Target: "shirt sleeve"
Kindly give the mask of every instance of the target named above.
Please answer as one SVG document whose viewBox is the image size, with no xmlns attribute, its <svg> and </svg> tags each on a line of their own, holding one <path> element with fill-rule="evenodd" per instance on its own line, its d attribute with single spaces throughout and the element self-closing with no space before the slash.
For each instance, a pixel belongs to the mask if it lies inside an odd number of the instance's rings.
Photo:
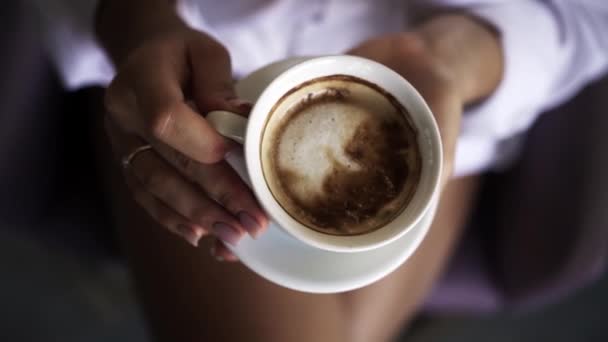
<svg viewBox="0 0 608 342">
<path fill-rule="evenodd" d="M 55 1 L 37 0 L 28 0 L 28 4 L 39 19 L 40 29 L 49 54 L 65 86 L 70 90 L 89 85 L 104 85 L 109 83 L 114 74 L 114 69 L 109 59 L 96 41 L 93 30 L 95 14 L 98 2 L 97 0 L 59 0 Z"/>
<path fill-rule="evenodd" d="M 115 74 L 115 70 L 111 61 L 95 38 L 94 29 L 95 15 L 99 0 L 26 0 L 31 9 L 39 18 L 40 28 L 49 54 L 66 88 L 72 90 L 87 86 L 109 84 Z M 196 0 L 176 0 L 176 9 L 184 21 L 194 27 L 198 18 L 194 9 Z"/>
<path fill-rule="evenodd" d="M 491 165 L 500 164 L 500 158 L 505 158 L 509 139 L 525 131 L 541 113 L 558 105 L 569 99 L 587 84 L 605 73 L 608 67 L 608 2 L 601 0 L 502 1 L 498 0 L 442 0 L 441 5 L 462 7 L 470 13 L 490 23 L 499 31 L 504 50 L 505 68 L 503 79 L 495 92 L 480 104 L 467 110 L 463 118 L 462 130 L 456 155 L 455 176 L 479 172 Z"/>
</svg>

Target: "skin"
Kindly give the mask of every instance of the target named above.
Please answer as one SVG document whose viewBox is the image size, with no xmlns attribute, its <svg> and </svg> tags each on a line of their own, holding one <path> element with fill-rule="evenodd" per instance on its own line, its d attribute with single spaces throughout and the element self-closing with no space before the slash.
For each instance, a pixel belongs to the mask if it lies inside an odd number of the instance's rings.
<svg viewBox="0 0 608 342">
<path fill-rule="evenodd" d="M 411 31 L 379 37 L 364 42 L 347 52 L 383 63 L 409 80 L 425 98 L 437 119 L 444 149 L 444 188 L 438 213 L 428 236 L 413 257 L 390 276 L 363 289 L 335 295 L 312 295 L 290 291 L 268 283 L 239 264 L 212 262 L 208 250 L 219 260 L 236 260 L 223 244 L 236 242 L 246 233 L 256 236 L 263 233 L 268 221 L 247 187 L 223 160 L 226 153 L 236 147 L 213 130 L 200 113 L 218 109 L 235 111 L 245 115 L 250 107 L 234 95 L 229 56 L 224 47 L 204 33 L 192 30 L 179 20 L 169 1 L 129 1 L 105 0 L 99 8 L 97 35 L 118 68 L 118 74 L 105 93 L 105 135 L 100 135 L 101 156 L 116 215 L 118 228 L 154 332 L 160 340 L 337 341 L 380 341 L 390 339 L 416 310 L 440 272 L 465 223 L 477 186 L 476 176 L 449 181 L 463 106 L 486 98 L 496 88 L 502 76 L 502 54 L 499 38 L 491 28 L 469 16 L 455 13 L 432 15 Z M 121 171 L 110 159 L 107 146 L 111 144 L 116 161 L 147 142 L 155 148 L 136 155 L 130 167 Z M 214 239 L 201 238 L 210 234 Z"/>
<path fill-rule="evenodd" d="M 267 219 L 249 190 L 222 158 L 235 146 L 217 133 L 199 113 L 220 109 L 246 114 L 251 105 L 237 99 L 232 86 L 232 76 L 229 56 L 225 48 L 205 34 L 190 29 L 174 15 L 172 7 L 165 1 L 150 2 L 143 6 L 132 6 L 135 2 L 106 1 L 100 10 L 98 24 L 99 38 L 118 67 L 118 74 L 107 90 L 105 103 L 108 114 L 106 124 L 108 134 L 117 156 L 124 156 L 147 142 L 154 146 L 154 151 L 139 154 L 124 175 L 135 199 L 158 222 L 196 247 L 201 236 L 212 234 L 229 243 L 235 243 L 247 232 L 253 236 L 261 233 L 267 225 Z M 120 19 L 131 20 L 127 13 L 136 9 L 146 8 L 147 14 L 132 16 L 140 21 L 128 27 L 150 27 L 149 31 L 134 28 L 135 33 L 125 34 L 114 32 Z M 105 25 L 104 17 L 112 17 L 112 23 Z M 185 100 L 192 99 L 198 112 Z M 159 17 L 158 13 L 163 13 L 162 19 L 149 19 Z M 227 250 L 218 244 L 226 254 Z"/>
</svg>

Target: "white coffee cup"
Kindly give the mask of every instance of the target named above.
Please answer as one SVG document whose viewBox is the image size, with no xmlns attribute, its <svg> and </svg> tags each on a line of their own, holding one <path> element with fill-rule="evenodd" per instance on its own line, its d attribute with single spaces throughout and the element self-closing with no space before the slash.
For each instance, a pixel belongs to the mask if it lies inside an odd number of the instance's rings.
<svg viewBox="0 0 608 342">
<path fill-rule="evenodd" d="M 442 150 L 440 134 L 433 115 L 423 98 L 409 82 L 392 70 L 376 62 L 359 57 L 340 55 L 308 59 L 286 70 L 268 84 L 257 100 L 248 118 L 226 111 L 213 111 L 207 114 L 206 119 L 217 129 L 219 133 L 244 145 L 245 162 L 252 189 L 259 202 L 271 219 L 290 235 L 308 245 L 325 250 L 337 252 L 359 252 L 381 247 L 397 239 L 418 223 L 429 208 L 434 197 L 439 191 L 442 168 Z M 353 76 L 371 82 L 389 93 L 407 109 L 410 119 L 417 131 L 422 164 L 420 180 L 415 192 L 407 206 L 398 216 L 381 228 L 361 235 L 343 236 L 324 234 L 307 227 L 290 216 L 276 200 L 264 178 L 261 155 L 261 150 L 264 128 L 273 107 L 284 95 L 294 88 L 310 80 L 331 75 L 342 75 Z"/>
</svg>

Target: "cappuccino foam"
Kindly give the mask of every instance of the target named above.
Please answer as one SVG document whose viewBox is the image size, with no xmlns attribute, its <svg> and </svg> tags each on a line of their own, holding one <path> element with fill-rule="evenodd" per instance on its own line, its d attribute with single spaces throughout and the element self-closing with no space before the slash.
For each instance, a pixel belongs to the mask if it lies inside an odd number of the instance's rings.
<svg viewBox="0 0 608 342">
<path fill-rule="evenodd" d="M 416 132 L 408 121 L 407 112 L 394 98 L 368 82 L 349 76 L 332 76 L 313 80 L 291 91 L 275 107 L 265 128 L 262 150 L 264 175 L 274 197 L 294 219 L 311 228 L 325 233 L 341 235 L 352 235 L 366 233 L 383 226 L 401 212 L 411 198 L 418 182 L 420 173 L 420 157 L 416 140 Z"/>
</svg>

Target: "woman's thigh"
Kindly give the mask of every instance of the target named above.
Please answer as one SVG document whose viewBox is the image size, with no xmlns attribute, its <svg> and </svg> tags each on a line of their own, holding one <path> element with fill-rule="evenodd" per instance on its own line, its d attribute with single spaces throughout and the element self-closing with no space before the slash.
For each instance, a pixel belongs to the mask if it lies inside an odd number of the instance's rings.
<svg viewBox="0 0 608 342">
<path fill-rule="evenodd" d="M 416 253 L 394 273 L 382 280 L 363 289 L 335 295 L 315 295 L 296 292 L 279 287 L 257 276 L 239 264 L 220 263 L 211 258 L 204 242 L 200 249 L 194 249 L 156 225 L 125 196 L 122 200 L 119 222 L 121 235 L 153 332 L 166 341 L 378 341 L 390 339 L 416 310 L 431 287 L 445 262 L 465 220 L 475 182 L 471 178 L 451 182 L 445 193 L 436 219 L 427 237 Z"/>
<path fill-rule="evenodd" d="M 251 272 L 239 263 L 219 263 L 209 255 L 209 241 L 203 241 L 200 248 L 191 247 L 156 224 L 134 203 L 123 182 L 117 167 L 114 167 L 103 139 L 100 146 L 101 161 L 106 174 L 105 182 L 114 211 L 117 228 L 134 275 L 135 282 L 153 333 L 161 341 L 332 341 L 380 341 L 390 339 L 417 309 L 440 272 L 465 222 L 476 188 L 476 178 L 472 177 L 451 181 L 444 192 L 435 221 L 428 235 L 414 255 L 400 268 L 382 280 L 368 287 L 346 293 L 329 295 L 315 295 L 291 291 L 272 284 Z"/>
<path fill-rule="evenodd" d="M 345 319 L 351 337 L 348 341 L 382 341 L 389 340 L 403 329 L 423 302 L 452 253 L 455 243 L 459 238 L 467 221 L 477 190 L 479 180 L 477 176 L 472 176 L 451 181 L 444 191 L 436 216 L 429 232 L 420 246 L 408 261 L 390 275 L 371 285 L 361 289 L 340 295 L 340 300 L 343 306 L 347 307 Z"/>
</svg>

